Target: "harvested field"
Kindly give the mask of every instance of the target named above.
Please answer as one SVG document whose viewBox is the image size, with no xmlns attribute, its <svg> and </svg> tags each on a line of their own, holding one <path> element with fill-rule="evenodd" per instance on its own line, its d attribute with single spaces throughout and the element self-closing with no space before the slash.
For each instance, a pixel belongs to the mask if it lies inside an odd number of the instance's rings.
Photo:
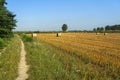
<svg viewBox="0 0 120 80">
<path fill-rule="evenodd" d="M 110 33 L 106 35 L 102 34 L 97 35 L 94 33 L 62 33 L 61 37 L 56 37 L 56 34 L 38 34 L 38 35 L 36 39 L 51 45 L 61 50 L 66 51 L 70 54 L 74 55 L 74 56 L 79 58 L 79 60 L 83 62 L 84 65 L 91 65 L 88 67 L 94 69 L 97 70 L 99 75 L 101 70 L 105 73 L 103 74 L 109 77 L 109 79 L 120 79 L 120 35 L 119 33 L 113 34 L 115 33 Z"/>
<path fill-rule="evenodd" d="M 42 49 L 46 49 L 43 54 L 51 55 L 50 60 L 60 61 L 57 63 L 62 65 L 62 69 L 65 70 L 66 74 L 67 75 L 61 75 L 65 77 L 60 77 L 60 79 L 66 80 L 66 77 L 71 80 L 72 80 L 75 78 L 77 80 L 119 80 L 120 78 L 120 34 L 118 33 L 110 33 L 106 35 L 105 35 L 102 33 L 101 32 L 98 36 L 94 33 L 63 33 L 62 32 L 61 37 L 56 37 L 56 34 L 54 33 L 47 33 L 43 34 L 37 34 L 37 37 L 33 39 L 38 41 L 42 44 L 44 43 L 46 44 L 46 48 L 45 45 L 37 47 L 36 48 L 39 55 L 41 54 L 41 51 L 37 48 L 41 47 L 39 48 L 45 47 Z M 50 48 L 51 46 L 51 49 L 47 49 L 49 45 Z M 30 62 L 34 63 L 34 59 L 33 61 L 31 60 Z M 53 65 L 52 67 L 48 67 L 50 68 L 54 67 Z M 39 67 L 40 67 L 40 65 L 36 66 Z M 43 64 L 45 63 L 41 63 L 41 65 Z M 46 59 L 47 61 L 47 58 L 43 58 Z M 36 68 L 35 68 L 35 69 L 39 70 Z M 69 78 L 72 77 L 72 79 Z M 52 64 L 47 64 L 50 65 Z M 43 68 L 45 67 L 44 65 Z M 58 68 L 53 68 L 56 69 Z M 47 73 L 46 76 L 48 75 Z M 38 56 L 40 57 L 42 56 Z M 36 57 L 35 59 L 37 59 Z M 39 74 L 38 72 L 37 74 Z M 58 52 L 55 52 L 56 51 Z M 32 73 L 32 70 L 31 71 Z M 52 74 L 52 71 L 51 72 Z M 58 80 L 58 77 L 57 78 Z"/>
</svg>

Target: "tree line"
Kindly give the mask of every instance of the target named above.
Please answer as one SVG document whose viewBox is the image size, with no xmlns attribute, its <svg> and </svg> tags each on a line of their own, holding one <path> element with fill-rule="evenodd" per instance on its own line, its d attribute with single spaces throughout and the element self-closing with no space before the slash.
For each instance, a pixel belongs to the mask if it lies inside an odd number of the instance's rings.
<svg viewBox="0 0 120 80">
<path fill-rule="evenodd" d="M 0 0 L 0 38 L 9 37 L 13 36 L 12 30 L 15 29 L 16 25 L 16 21 L 17 22 L 15 19 L 15 16 L 17 15 L 14 14 L 10 11 L 9 11 L 5 5 L 7 5 L 7 4 L 6 0 Z"/>
<path fill-rule="evenodd" d="M 111 26 L 107 25 L 105 28 L 105 30 L 120 30 L 120 25 L 115 25 Z"/>
<path fill-rule="evenodd" d="M 120 31 L 120 24 L 118 25 L 114 25 L 110 26 L 108 25 L 104 27 L 98 27 L 93 29 L 93 31 L 103 32 L 104 31 Z"/>
</svg>

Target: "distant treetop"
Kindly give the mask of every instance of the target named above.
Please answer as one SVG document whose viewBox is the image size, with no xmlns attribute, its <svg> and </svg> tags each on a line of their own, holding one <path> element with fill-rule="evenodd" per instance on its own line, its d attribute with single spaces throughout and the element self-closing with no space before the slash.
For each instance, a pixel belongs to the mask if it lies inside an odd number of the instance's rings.
<svg viewBox="0 0 120 80">
<path fill-rule="evenodd" d="M 63 24 L 62 26 L 62 30 L 63 32 L 67 31 L 68 27 L 67 24 Z"/>
</svg>

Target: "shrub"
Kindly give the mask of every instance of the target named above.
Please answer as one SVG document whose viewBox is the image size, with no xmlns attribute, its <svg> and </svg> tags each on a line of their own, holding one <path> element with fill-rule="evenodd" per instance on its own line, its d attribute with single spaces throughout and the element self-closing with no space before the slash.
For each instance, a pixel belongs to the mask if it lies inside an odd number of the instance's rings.
<svg viewBox="0 0 120 80">
<path fill-rule="evenodd" d="M 0 49 L 1 49 L 6 46 L 5 41 L 4 40 L 0 38 Z"/>
<path fill-rule="evenodd" d="M 22 36 L 24 37 L 22 37 L 24 42 L 32 42 L 33 40 L 33 38 L 25 35 Z"/>
</svg>

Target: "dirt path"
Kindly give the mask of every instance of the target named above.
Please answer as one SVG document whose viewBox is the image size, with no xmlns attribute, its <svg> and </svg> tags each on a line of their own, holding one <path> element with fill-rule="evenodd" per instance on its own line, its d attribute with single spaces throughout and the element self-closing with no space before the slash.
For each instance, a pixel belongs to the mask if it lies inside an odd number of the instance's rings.
<svg viewBox="0 0 120 80">
<path fill-rule="evenodd" d="M 22 44 L 21 48 L 20 61 L 18 68 L 18 74 L 19 74 L 17 78 L 15 79 L 18 80 L 26 80 L 28 77 L 27 70 L 28 72 L 29 67 L 26 63 L 26 59 L 25 61 L 26 58 L 25 57 L 26 53 L 24 48 L 24 44 L 22 40 L 21 42 L 21 46 Z"/>
</svg>

